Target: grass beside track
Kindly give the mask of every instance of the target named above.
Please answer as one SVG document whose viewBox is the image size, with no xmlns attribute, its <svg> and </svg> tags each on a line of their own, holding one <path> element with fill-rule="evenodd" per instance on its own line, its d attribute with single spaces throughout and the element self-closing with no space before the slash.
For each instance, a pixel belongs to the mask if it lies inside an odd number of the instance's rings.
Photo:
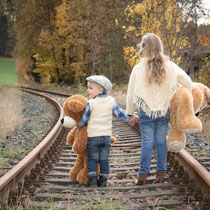
<svg viewBox="0 0 210 210">
<path fill-rule="evenodd" d="M 15 62 L 9 59 L 0 59 L 0 84 L 12 84 L 17 82 L 16 70 L 15 63 Z"/>
</svg>

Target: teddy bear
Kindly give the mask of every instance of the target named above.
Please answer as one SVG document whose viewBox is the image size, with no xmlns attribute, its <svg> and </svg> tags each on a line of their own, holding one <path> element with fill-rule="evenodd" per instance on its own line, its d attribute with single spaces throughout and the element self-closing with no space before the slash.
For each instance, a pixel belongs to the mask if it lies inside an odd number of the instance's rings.
<svg viewBox="0 0 210 210">
<path fill-rule="evenodd" d="M 169 120 L 170 127 L 167 138 L 167 147 L 169 151 L 173 152 L 177 152 L 184 148 L 186 144 L 186 133 L 193 133 L 202 131 L 202 124 L 200 119 L 195 115 L 200 111 L 207 105 L 210 100 L 210 91 L 208 87 L 200 83 L 193 82 L 192 87 L 192 95 L 189 90 L 183 86 L 178 89 L 174 95 L 170 103 L 170 122 Z"/>
<path fill-rule="evenodd" d="M 83 114 L 85 110 L 88 100 L 83 96 L 79 94 L 78 94 L 71 96 L 65 100 L 63 107 L 65 117 L 61 121 L 64 127 L 70 128 L 74 128 L 68 133 L 67 138 L 67 144 L 71 146 L 72 146 L 72 151 L 77 154 L 76 162 L 75 162 L 74 166 L 70 169 L 69 176 L 70 179 L 78 182 L 85 185 L 88 183 L 87 159 L 87 126 L 79 127 L 76 126 Z M 111 136 L 111 143 L 114 143 L 116 140 L 115 136 Z M 98 173 L 100 169 L 98 165 Z"/>
</svg>

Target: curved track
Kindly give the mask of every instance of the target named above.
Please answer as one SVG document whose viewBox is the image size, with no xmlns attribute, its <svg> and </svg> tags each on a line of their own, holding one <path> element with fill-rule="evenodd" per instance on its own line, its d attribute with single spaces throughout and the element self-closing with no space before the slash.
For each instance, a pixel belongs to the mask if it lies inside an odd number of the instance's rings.
<svg viewBox="0 0 210 210">
<path fill-rule="evenodd" d="M 65 142 L 69 130 L 62 127 L 60 120 L 63 116 L 62 107 L 54 101 L 59 111 L 60 115 L 54 128 L 44 140 L 24 159 L 3 177 L 0 180 L 0 195 L 1 203 L 8 204 L 4 201 L 15 202 L 19 205 L 26 205 L 26 197 L 28 201 L 27 203 L 28 209 L 72 209 L 76 208 L 91 209 L 98 207 L 105 209 L 153 209 L 162 207 L 172 209 L 186 209 L 187 206 L 200 209 L 210 209 L 210 175 L 206 168 L 193 158 L 189 153 L 184 150 L 176 154 L 168 153 L 168 176 L 164 184 L 152 184 L 154 179 L 156 164 L 154 151 L 151 168 L 151 175 L 149 178 L 149 184 L 141 186 L 136 186 L 134 182 L 139 166 L 141 138 L 137 127 L 132 128 L 125 123 L 113 117 L 113 135 L 117 137 L 117 142 L 111 146 L 110 161 L 110 175 L 107 188 L 88 188 L 68 179 L 69 170 L 75 162 L 76 156 Z"/>
</svg>

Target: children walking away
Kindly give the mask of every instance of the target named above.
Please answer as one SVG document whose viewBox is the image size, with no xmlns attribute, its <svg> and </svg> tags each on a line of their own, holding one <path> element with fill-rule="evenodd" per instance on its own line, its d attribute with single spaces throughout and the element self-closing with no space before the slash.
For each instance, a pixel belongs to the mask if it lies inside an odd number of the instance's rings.
<svg viewBox="0 0 210 210">
<path fill-rule="evenodd" d="M 156 179 L 154 182 L 162 183 L 166 174 L 167 156 L 166 138 L 168 123 L 170 116 L 169 109 L 170 101 L 176 91 L 180 85 L 179 82 L 191 91 L 192 89 L 192 82 L 189 76 L 179 67 L 163 54 L 163 46 L 159 37 L 153 33 L 149 33 L 144 35 L 140 44 L 140 52 L 145 57 L 134 67 L 130 76 L 127 93 L 126 106 L 126 113 L 129 115 L 133 115 L 136 104 L 140 108 L 139 115 L 139 124 L 142 140 L 140 164 L 140 168 L 135 183 L 138 185 L 146 184 L 147 177 L 150 175 L 150 167 L 152 155 L 153 145 L 155 145 L 157 162 L 156 175 Z"/>
<path fill-rule="evenodd" d="M 94 187 L 98 186 L 101 187 L 105 187 L 107 184 L 107 180 L 109 173 L 109 157 L 111 141 L 112 129 L 112 116 L 113 112 L 119 119 L 129 123 L 129 125 L 134 126 L 136 117 L 132 116 L 129 116 L 121 110 L 113 97 L 107 95 L 107 91 L 111 90 L 112 85 L 109 79 L 103 76 L 96 75 L 85 78 L 88 82 L 88 91 L 87 89 L 89 99 L 85 111 L 78 124 L 78 126 L 83 126 L 87 124 L 87 132 L 88 140 L 87 144 L 88 156 L 88 186 Z M 99 179 L 97 182 L 97 164 L 100 163 L 100 172 Z"/>
</svg>

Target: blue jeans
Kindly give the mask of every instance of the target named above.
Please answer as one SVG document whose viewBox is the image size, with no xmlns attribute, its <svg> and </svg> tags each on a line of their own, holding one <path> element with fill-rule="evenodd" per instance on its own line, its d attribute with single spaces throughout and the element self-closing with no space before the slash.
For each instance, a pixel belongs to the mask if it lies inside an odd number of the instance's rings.
<svg viewBox="0 0 210 210">
<path fill-rule="evenodd" d="M 168 127 L 168 123 L 170 118 L 170 115 L 169 110 L 165 117 L 158 117 L 154 119 L 151 119 L 153 118 L 147 116 L 142 110 L 140 110 L 139 115 L 139 123 L 140 131 L 142 138 L 141 156 L 140 163 L 140 168 L 138 174 L 138 176 L 142 174 L 150 174 L 150 169 L 152 154 L 153 146 L 155 145 L 156 150 L 156 154 L 157 164 L 156 172 L 161 172 L 166 173 L 167 157 L 166 136 Z"/>
<path fill-rule="evenodd" d="M 109 156 L 111 143 L 111 139 L 110 136 L 99 136 L 97 137 L 88 137 L 87 147 L 88 151 L 88 175 L 96 175 L 97 173 L 97 163 L 101 164 L 100 165 L 100 175 L 108 177 L 109 173 Z"/>
</svg>

